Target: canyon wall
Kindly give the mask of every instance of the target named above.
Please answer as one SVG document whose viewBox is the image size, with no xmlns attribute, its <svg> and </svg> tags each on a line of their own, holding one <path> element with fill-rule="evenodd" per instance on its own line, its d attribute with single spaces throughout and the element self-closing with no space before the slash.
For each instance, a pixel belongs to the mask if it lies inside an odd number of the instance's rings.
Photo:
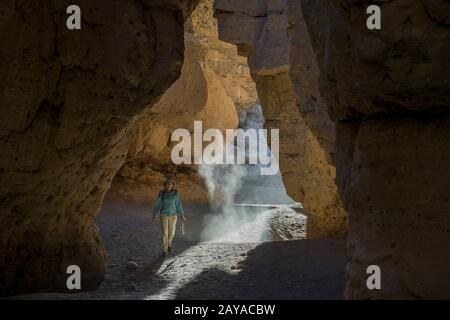
<svg viewBox="0 0 450 320">
<path fill-rule="evenodd" d="M 449 69 L 449 3 L 443 0 L 433 1 L 410 0 L 378 2 L 382 10 L 382 30 L 369 31 L 366 26 L 366 9 L 370 1 L 336 0 L 252 0 L 248 1 L 216 0 L 215 14 L 219 22 L 220 38 L 235 44 L 241 54 L 248 57 L 252 75 L 256 82 L 269 127 L 280 127 L 281 133 L 280 164 L 288 192 L 296 199 L 302 201 L 313 219 L 315 229 L 319 226 L 319 235 L 331 235 L 330 225 L 334 231 L 344 229 L 344 214 L 338 199 L 342 199 L 349 216 L 347 283 L 346 298 L 450 298 L 450 267 L 448 257 L 450 253 L 449 172 L 445 167 L 449 160 L 450 123 L 448 114 L 450 81 L 445 71 Z M 382 290 L 368 290 L 366 268 L 373 264 L 381 266 Z M 337 170 L 338 197 L 336 193 L 334 164 Z"/>
<path fill-rule="evenodd" d="M 450 172 L 447 167 L 450 162 L 450 117 L 448 112 L 450 104 L 450 81 L 446 71 L 450 69 L 450 37 L 449 2 L 441 0 L 431 1 L 410 0 L 378 2 L 382 13 L 382 29 L 370 31 L 366 27 L 366 9 L 370 2 L 343 0 L 336 1 L 302 0 L 302 5 L 308 29 L 321 69 L 320 86 L 325 98 L 330 116 L 337 125 L 337 139 L 336 158 L 338 188 L 349 215 L 347 280 L 346 298 L 450 298 L 450 195 Z M 366 268 L 373 264 L 381 268 L 381 290 L 368 290 L 366 284 Z"/>
<path fill-rule="evenodd" d="M 66 268 L 73 264 L 81 267 L 82 289 L 87 290 L 95 288 L 103 278 L 106 255 L 92 220 L 97 213 L 112 179 L 125 160 L 129 147 L 130 124 L 141 111 L 155 104 L 160 96 L 179 76 L 183 61 L 184 21 L 195 6 L 196 1 L 160 1 L 156 0 L 134 1 L 83 0 L 77 1 L 82 10 L 82 30 L 70 31 L 66 28 L 66 9 L 71 2 L 59 1 L 2 1 L 0 5 L 0 141 L 0 283 L 0 296 L 35 291 L 66 290 Z"/>
<path fill-rule="evenodd" d="M 238 54 L 235 46 L 218 39 L 217 21 L 213 17 L 213 0 L 202 0 L 185 24 L 185 60 L 180 77 L 164 94 L 156 105 L 148 110 L 135 121 L 131 139 L 131 145 L 126 162 L 117 175 L 108 194 L 108 198 L 146 202 L 153 201 L 161 187 L 164 176 L 169 175 L 177 180 L 177 189 L 181 191 L 183 200 L 187 202 L 208 202 L 208 196 L 202 178 L 197 174 L 197 165 L 174 165 L 170 158 L 172 147 L 177 143 L 169 141 L 172 131 L 178 128 L 185 128 L 193 132 L 193 121 L 198 120 L 203 122 L 203 130 L 214 127 L 221 130 L 237 128 L 238 123 L 237 110 L 243 110 L 254 105 L 257 100 L 256 86 L 250 75 L 246 59 Z"/>
<path fill-rule="evenodd" d="M 275 128 L 280 130 L 280 168 L 288 193 L 293 199 L 301 202 L 309 215 L 308 224 L 308 237 L 330 236 L 346 233 L 346 214 L 339 199 L 335 181 L 334 152 L 335 137 L 334 126 L 327 115 L 325 102 L 320 94 L 318 84 L 319 70 L 301 12 L 301 6 L 290 5 L 286 0 L 252 0 L 248 1 L 228 0 L 215 0 L 215 15 L 219 24 L 219 36 L 223 40 L 237 45 L 239 54 L 247 57 L 252 76 L 256 83 L 259 97 L 264 113 L 267 128 Z"/>
</svg>

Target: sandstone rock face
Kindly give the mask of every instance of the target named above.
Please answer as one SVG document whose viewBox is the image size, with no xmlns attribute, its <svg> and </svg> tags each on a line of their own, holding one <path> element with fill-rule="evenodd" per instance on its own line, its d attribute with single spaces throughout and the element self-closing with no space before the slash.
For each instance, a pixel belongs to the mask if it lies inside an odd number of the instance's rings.
<svg viewBox="0 0 450 320">
<path fill-rule="evenodd" d="M 219 39 L 218 26 L 217 21 L 213 16 L 213 6 L 214 0 L 202 0 L 197 7 L 186 24 L 187 31 L 193 34 L 197 44 L 201 49 L 200 64 L 206 69 L 213 71 L 226 93 L 234 102 L 237 110 L 246 110 L 254 105 L 258 98 L 255 83 L 251 77 L 250 72 L 246 58 L 238 54 L 236 46 L 223 41 Z"/>
<path fill-rule="evenodd" d="M 412 0 L 380 2 L 382 14 L 382 30 L 370 31 L 366 28 L 366 2 L 302 0 L 302 5 L 308 29 L 321 69 L 321 88 L 326 100 L 330 116 L 337 124 L 337 139 L 336 160 L 339 190 L 349 214 L 348 257 L 346 297 L 354 298 L 450 298 L 450 221 L 449 172 L 446 166 L 449 162 L 450 118 L 447 111 L 450 104 L 450 83 L 448 74 L 442 70 L 450 70 L 449 16 L 450 4 L 445 1 L 426 1 Z M 382 290 L 368 290 L 366 286 L 366 268 L 373 264 L 381 266 Z"/>
<path fill-rule="evenodd" d="M 79 0 L 78 4 L 82 10 L 82 30 L 70 31 L 66 28 L 66 9 L 71 3 L 67 1 L 27 2 L 3 1 L 0 5 L 0 93 L 0 162 L 0 295 L 6 295 L 33 291 L 66 290 L 66 268 L 70 265 L 79 265 L 82 272 L 82 290 L 94 289 L 104 277 L 105 252 L 92 221 L 100 206 L 113 177 L 126 159 L 130 124 L 135 116 L 154 103 L 179 75 L 183 59 L 183 22 L 195 5 L 195 1 L 136 1 Z"/>
<path fill-rule="evenodd" d="M 171 160 L 171 150 L 175 143 L 170 141 L 170 135 L 176 128 L 185 128 L 193 132 L 193 121 L 203 121 L 203 130 L 214 127 L 221 130 L 237 128 L 238 123 L 237 110 L 244 110 L 255 103 L 257 99 L 256 86 L 251 77 L 245 58 L 237 54 L 236 47 L 218 39 L 217 22 L 213 17 L 212 0 L 202 0 L 188 20 L 185 27 L 185 60 L 180 77 L 165 93 L 157 104 L 146 112 L 135 121 L 131 139 L 131 144 L 126 163 L 119 172 L 108 195 L 115 199 L 123 199 L 141 202 L 153 201 L 158 193 L 165 175 L 169 175 L 177 179 L 177 189 L 181 192 L 183 200 L 187 202 L 208 202 L 208 196 L 203 181 L 197 172 L 197 165 L 174 165 Z"/>
<path fill-rule="evenodd" d="M 219 34 L 221 39 L 237 45 L 239 53 L 247 57 L 252 76 L 255 81 L 266 121 L 266 127 L 280 129 L 280 167 L 288 193 L 293 199 L 302 202 L 306 212 L 310 214 L 308 222 L 308 236 L 328 236 L 345 233 L 346 227 L 346 214 L 337 195 L 333 155 L 334 151 L 334 126 L 327 115 L 325 105 L 318 88 L 318 77 L 319 71 L 315 55 L 308 37 L 301 12 L 301 6 L 280 0 L 249 1 L 223 0 L 215 0 L 215 15 L 219 23 Z"/>
</svg>

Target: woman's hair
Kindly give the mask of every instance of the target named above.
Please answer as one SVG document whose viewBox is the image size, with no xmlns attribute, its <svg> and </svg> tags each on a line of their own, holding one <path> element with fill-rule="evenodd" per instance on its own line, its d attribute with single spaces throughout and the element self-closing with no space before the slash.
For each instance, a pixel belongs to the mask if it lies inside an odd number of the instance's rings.
<svg viewBox="0 0 450 320">
<path fill-rule="evenodd" d="M 167 185 L 165 184 L 172 183 L 172 184 L 174 188 L 176 184 L 175 180 L 170 178 L 166 177 L 163 183 L 164 187 L 165 186 Z"/>
</svg>

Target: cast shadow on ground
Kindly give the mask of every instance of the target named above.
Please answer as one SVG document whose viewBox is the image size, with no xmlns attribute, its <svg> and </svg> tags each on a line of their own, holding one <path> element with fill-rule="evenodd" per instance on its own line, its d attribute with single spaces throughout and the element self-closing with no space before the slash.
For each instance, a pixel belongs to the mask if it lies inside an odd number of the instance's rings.
<svg viewBox="0 0 450 320">
<path fill-rule="evenodd" d="M 272 300 L 281 299 L 343 299 L 345 280 L 345 269 L 346 259 L 344 238 L 325 238 L 290 241 L 265 242 L 254 249 L 253 253 L 247 256 L 242 263 L 244 269 L 236 271 L 232 270 L 210 269 L 205 270 L 186 285 L 177 291 L 175 299 L 224 299 L 268 299 Z"/>
</svg>

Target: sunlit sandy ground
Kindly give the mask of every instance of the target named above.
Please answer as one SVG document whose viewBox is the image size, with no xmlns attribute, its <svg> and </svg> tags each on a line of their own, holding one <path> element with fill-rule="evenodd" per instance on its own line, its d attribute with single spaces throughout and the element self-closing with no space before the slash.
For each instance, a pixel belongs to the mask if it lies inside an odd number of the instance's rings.
<svg viewBox="0 0 450 320">
<path fill-rule="evenodd" d="M 89 293 L 66 294 L 56 293 L 26 295 L 15 298 L 24 299 L 342 299 L 344 290 L 345 238 L 314 239 L 287 241 L 236 242 L 236 230 L 230 230 L 234 240 L 226 243 L 212 241 L 204 242 L 199 239 L 204 226 L 204 218 L 210 211 L 207 205 L 184 205 L 188 220 L 185 225 L 185 235 L 181 234 L 179 224 L 171 255 L 166 259 L 161 259 L 160 232 L 158 221 L 151 222 L 152 209 L 150 205 L 112 202 L 107 202 L 95 221 L 99 227 L 109 256 L 105 280 L 97 290 Z M 134 270 L 130 270 L 127 265 L 131 260 L 139 266 Z M 262 219 L 259 226 L 264 226 L 267 221 Z M 231 239 L 223 234 L 224 239 Z"/>
</svg>

